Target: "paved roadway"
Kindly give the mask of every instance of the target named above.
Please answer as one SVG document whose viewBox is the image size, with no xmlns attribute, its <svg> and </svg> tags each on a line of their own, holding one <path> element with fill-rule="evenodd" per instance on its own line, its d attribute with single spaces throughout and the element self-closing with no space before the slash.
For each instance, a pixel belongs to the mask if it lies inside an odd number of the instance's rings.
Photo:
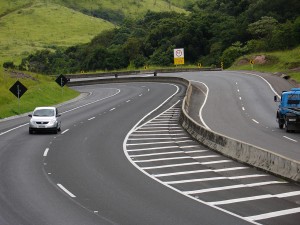
<svg viewBox="0 0 300 225">
<path fill-rule="evenodd" d="M 199 72 L 176 74 L 159 74 L 159 76 L 167 75 L 184 77 L 189 80 L 193 80 L 196 85 L 200 82 L 205 84 L 207 88 L 202 88 L 204 93 L 208 93 L 207 101 L 202 112 L 203 119 L 209 128 L 217 132 L 225 135 L 277 153 L 294 160 L 300 161 L 300 133 L 286 133 L 284 129 L 280 130 L 276 121 L 276 111 L 279 104 L 274 102 L 273 98 L 275 94 L 274 91 L 279 94 L 284 90 L 289 90 L 292 86 L 285 80 L 279 77 L 269 76 L 264 74 L 260 77 L 243 73 L 225 71 L 220 72 Z M 201 122 L 199 114 L 199 107 L 195 107 L 194 118 Z M 196 105 L 197 100 L 193 101 Z M 270 87 L 272 84 L 273 90 Z"/>
<path fill-rule="evenodd" d="M 143 84 L 128 84 L 100 85 L 81 87 L 76 89 L 90 94 L 83 100 L 60 107 L 63 114 L 63 131 L 57 135 L 45 134 L 29 135 L 26 123 L 29 118 L 21 118 L 0 123 L 0 224 L 26 224 L 70 224 L 74 225 L 91 224 L 297 224 L 300 218 L 300 190 L 299 186 L 242 165 L 215 153 L 196 143 L 182 130 L 177 121 L 180 103 L 185 91 L 179 85 L 145 83 Z M 147 117 L 143 117 L 174 94 L 172 98 Z M 208 118 L 203 117 L 211 129 L 213 124 Z M 197 76 L 196 73 L 182 76 Z M 223 76 L 222 72 L 213 76 Z"/>
<path fill-rule="evenodd" d="M 105 85 L 81 87 L 77 89 L 91 94 L 83 100 L 61 107 L 63 123 L 62 131 L 59 135 L 45 134 L 29 135 L 26 124 L 28 117 L 1 122 L 0 141 L 0 225 L 56 225 L 129 224 L 196 224 L 200 222 L 204 224 L 249 224 L 245 220 L 204 204 L 199 203 L 176 192 L 147 177 L 133 166 L 127 159 L 123 151 L 123 141 L 130 130 L 139 120 L 174 94 L 176 95 L 160 109 L 154 112 L 153 116 L 168 107 L 184 95 L 184 89 L 170 84 L 122 84 L 113 86 Z"/>
</svg>

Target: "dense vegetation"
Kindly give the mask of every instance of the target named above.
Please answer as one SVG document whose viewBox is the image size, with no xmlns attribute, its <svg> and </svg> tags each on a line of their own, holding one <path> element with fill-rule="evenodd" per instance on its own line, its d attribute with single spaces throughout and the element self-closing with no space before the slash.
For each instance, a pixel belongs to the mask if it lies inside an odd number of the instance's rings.
<svg viewBox="0 0 300 225">
<path fill-rule="evenodd" d="M 131 67 L 141 67 L 148 64 L 152 65 L 167 66 L 173 64 L 173 48 L 185 48 L 185 61 L 191 64 L 200 62 L 205 65 L 214 65 L 219 66 L 222 60 L 225 67 L 229 67 L 238 56 L 253 52 L 283 50 L 293 48 L 300 44 L 300 1 L 296 0 L 217 0 L 213 1 L 203 0 L 197 1 L 190 1 L 184 6 L 191 13 L 185 14 L 174 12 L 147 12 L 143 18 L 127 18 L 119 27 L 112 30 L 102 32 L 89 43 L 70 47 L 66 49 L 57 49 L 56 51 L 42 50 L 23 59 L 20 68 L 36 72 L 50 74 L 97 70 L 110 70 Z"/>
<path fill-rule="evenodd" d="M 126 17 L 131 18 L 136 18 L 141 17 L 150 9 L 154 11 L 166 11 L 187 12 L 183 9 L 169 4 L 165 1 L 159 0 L 90 0 L 0 0 L 0 69 L 5 61 L 12 61 L 16 64 L 20 63 L 21 59 L 38 50 L 48 49 L 53 51 L 58 47 L 67 47 L 79 44 L 90 42 L 92 38 L 104 30 L 111 29 L 120 24 Z"/>
</svg>

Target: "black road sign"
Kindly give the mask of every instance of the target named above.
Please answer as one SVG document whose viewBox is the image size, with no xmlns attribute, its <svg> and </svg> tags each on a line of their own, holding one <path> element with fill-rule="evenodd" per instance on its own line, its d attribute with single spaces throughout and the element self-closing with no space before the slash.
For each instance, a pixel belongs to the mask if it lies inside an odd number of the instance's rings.
<svg viewBox="0 0 300 225">
<path fill-rule="evenodd" d="M 9 89 L 17 98 L 21 98 L 21 97 L 27 90 L 27 89 L 21 82 L 17 81 L 16 81 L 14 85 Z"/>
<path fill-rule="evenodd" d="M 62 75 L 58 76 L 56 80 L 55 80 L 58 85 L 62 87 L 66 85 L 68 83 L 69 79 L 68 79 L 64 76 L 61 74 Z"/>
</svg>

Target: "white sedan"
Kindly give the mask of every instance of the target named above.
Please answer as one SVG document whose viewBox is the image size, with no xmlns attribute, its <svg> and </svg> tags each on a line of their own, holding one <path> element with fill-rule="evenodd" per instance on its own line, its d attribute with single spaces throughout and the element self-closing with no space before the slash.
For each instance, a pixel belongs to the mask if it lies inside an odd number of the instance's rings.
<svg viewBox="0 0 300 225">
<path fill-rule="evenodd" d="M 61 114 L 59 114 L 57 108 L 55 107 L 38 107 L 32 112 L 34 113 L 27 116 L 31 117 L 29 124 L 29 133 L 31 134 L 36 131 L 50 131 L 56 134 L 61 130 Z"/>
</svg>

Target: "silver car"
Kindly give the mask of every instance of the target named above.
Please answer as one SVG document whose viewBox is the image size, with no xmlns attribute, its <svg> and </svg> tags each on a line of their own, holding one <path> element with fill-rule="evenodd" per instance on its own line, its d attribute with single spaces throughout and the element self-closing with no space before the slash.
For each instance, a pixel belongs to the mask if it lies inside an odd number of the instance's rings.
<svg viewBox="0 0 300 225">
<path fill-rule="evenodd" d="M 50 131 L 56 134 L 61 130 L 61 114 L 59 114 L 57 108 L 55 107 L 38 107 L 32 112 L 34 113 L 27 116 L 31 117 L 29 124 L 29 133 L 31 134 L 36 131 Z"/>
</svg>

